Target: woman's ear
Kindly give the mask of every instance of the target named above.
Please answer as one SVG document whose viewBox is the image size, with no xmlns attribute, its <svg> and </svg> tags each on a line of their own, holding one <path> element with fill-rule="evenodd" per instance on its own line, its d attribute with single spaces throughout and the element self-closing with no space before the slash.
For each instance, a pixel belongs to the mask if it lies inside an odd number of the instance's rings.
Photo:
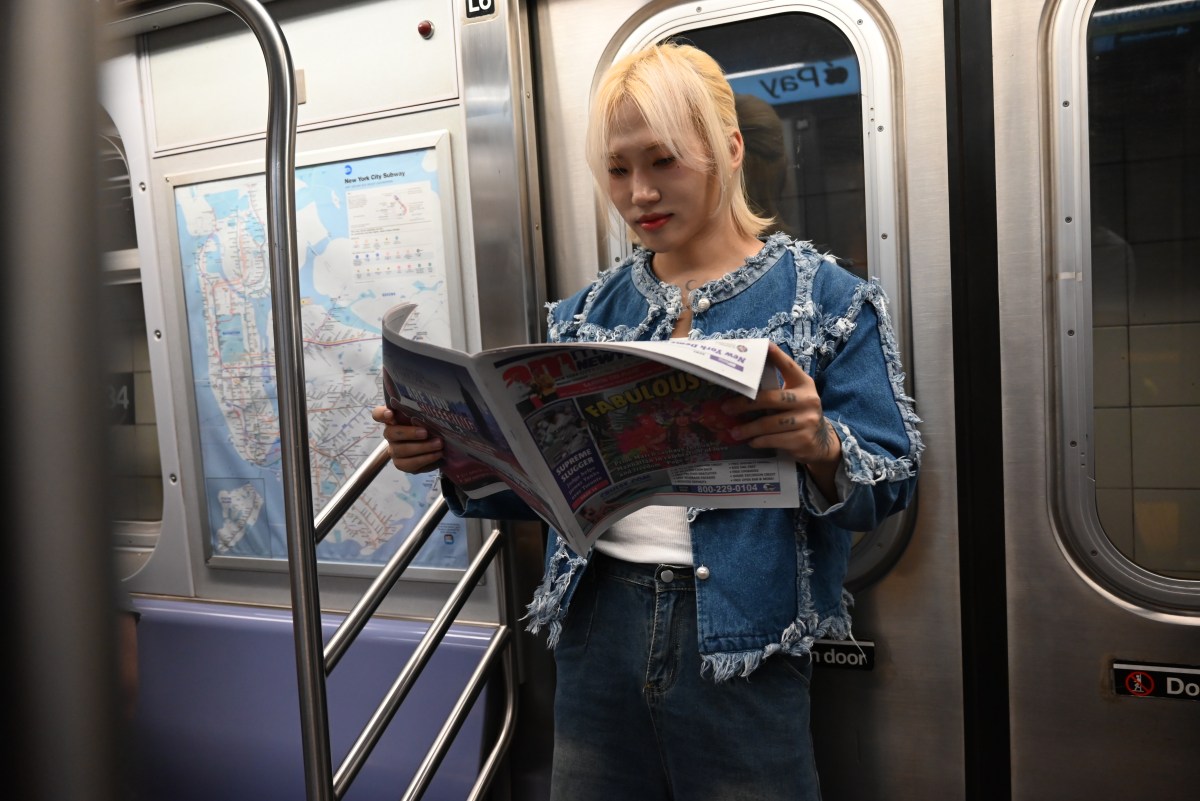
<svg viewBox="0 0 1200 801">
<path fill-rule="evenodd" d="M 730 155 L 731 171 L 737 171 L 742 165 L 744 159 L 745 149 L 744 140 L 740 130 L 734 130 L 730 135 Z"/>
</svg>

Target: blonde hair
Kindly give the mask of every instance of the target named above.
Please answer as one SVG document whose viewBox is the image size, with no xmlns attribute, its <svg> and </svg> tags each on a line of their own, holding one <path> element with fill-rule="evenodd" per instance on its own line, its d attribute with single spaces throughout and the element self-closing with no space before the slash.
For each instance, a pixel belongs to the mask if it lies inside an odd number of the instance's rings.
<svg viewBox="0 0 1200 801">
<path fill-rule="evenodd" d="M 720 193 L 714 216 L 728 208 L 738 235 L 758 236 L 773 220 L 756 214 L 747 203 L 741 170 L 734 171 L 729 145 L 730 135 L 739 130 L 733 91 L 716 61 L 696 47 L 668 41 L 630 54 L 614 64 L 603 76 L 593 98 L 586 142 L 586 156 L 600 195 L 607 200 L 607 175 L 611 141 L 621 106 L 627 102 L 635 107 L 666 149 L 684 166 L 716 177 Z"/>
</svg>

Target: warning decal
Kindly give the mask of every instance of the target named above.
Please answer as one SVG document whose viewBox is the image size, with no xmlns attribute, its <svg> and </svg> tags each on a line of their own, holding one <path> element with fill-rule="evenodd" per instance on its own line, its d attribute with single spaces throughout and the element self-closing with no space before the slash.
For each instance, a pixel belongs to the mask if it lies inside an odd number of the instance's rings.
<svg viewBox="0 0 1200 801">
<path fill-rule="evenodd" d="M 1112 666 L 1114 692 L 1121 696 L 1167 698 L 1196 701 L 1200 699 L 1200 667 L 1176 665 L 1114 662 Z"/>
</svg>

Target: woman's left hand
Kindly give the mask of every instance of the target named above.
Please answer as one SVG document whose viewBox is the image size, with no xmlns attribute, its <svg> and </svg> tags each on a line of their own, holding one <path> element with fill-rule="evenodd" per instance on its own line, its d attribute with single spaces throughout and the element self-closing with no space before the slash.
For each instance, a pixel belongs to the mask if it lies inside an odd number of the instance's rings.
<svg viewBox="0 0 1200 801">
<path fill-rule="evenodd" d="M 827 499 L 835 499 L 834 477 L 841 457 L 841 443 L 833 426 L 824 416 L 821 401 L 812 378 L 792 359 L 774 343 L 769 343 L 768 360 L 778 371 L 784 384 L 777 390 L 761 389 L 755 399 L 740 398 L 727 402 L 723 408 L 728 413 L 738 415 L 761 412 L 757 418 L 741 423 L 729 433 L 756 448 L 776 449 L 789 455 L 796 461 L 805 465 Z"/>
</svg>

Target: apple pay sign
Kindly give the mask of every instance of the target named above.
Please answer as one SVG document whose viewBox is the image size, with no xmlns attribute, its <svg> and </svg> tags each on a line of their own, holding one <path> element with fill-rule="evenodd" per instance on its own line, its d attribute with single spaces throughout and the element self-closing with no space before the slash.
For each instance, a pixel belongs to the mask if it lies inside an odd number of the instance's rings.
<svg viewBox="0 0 1200 801">
<path fill-rule="evenodd" d="M 727 77 L 735 93 L 754 95 L 774 105 L 778 105 L 848 95 L 857 95 L 860 91 L 858 60 L 852 56 L 823 62 L 796 63 L 772 68 L 728 74 Z"/>
</svg>

